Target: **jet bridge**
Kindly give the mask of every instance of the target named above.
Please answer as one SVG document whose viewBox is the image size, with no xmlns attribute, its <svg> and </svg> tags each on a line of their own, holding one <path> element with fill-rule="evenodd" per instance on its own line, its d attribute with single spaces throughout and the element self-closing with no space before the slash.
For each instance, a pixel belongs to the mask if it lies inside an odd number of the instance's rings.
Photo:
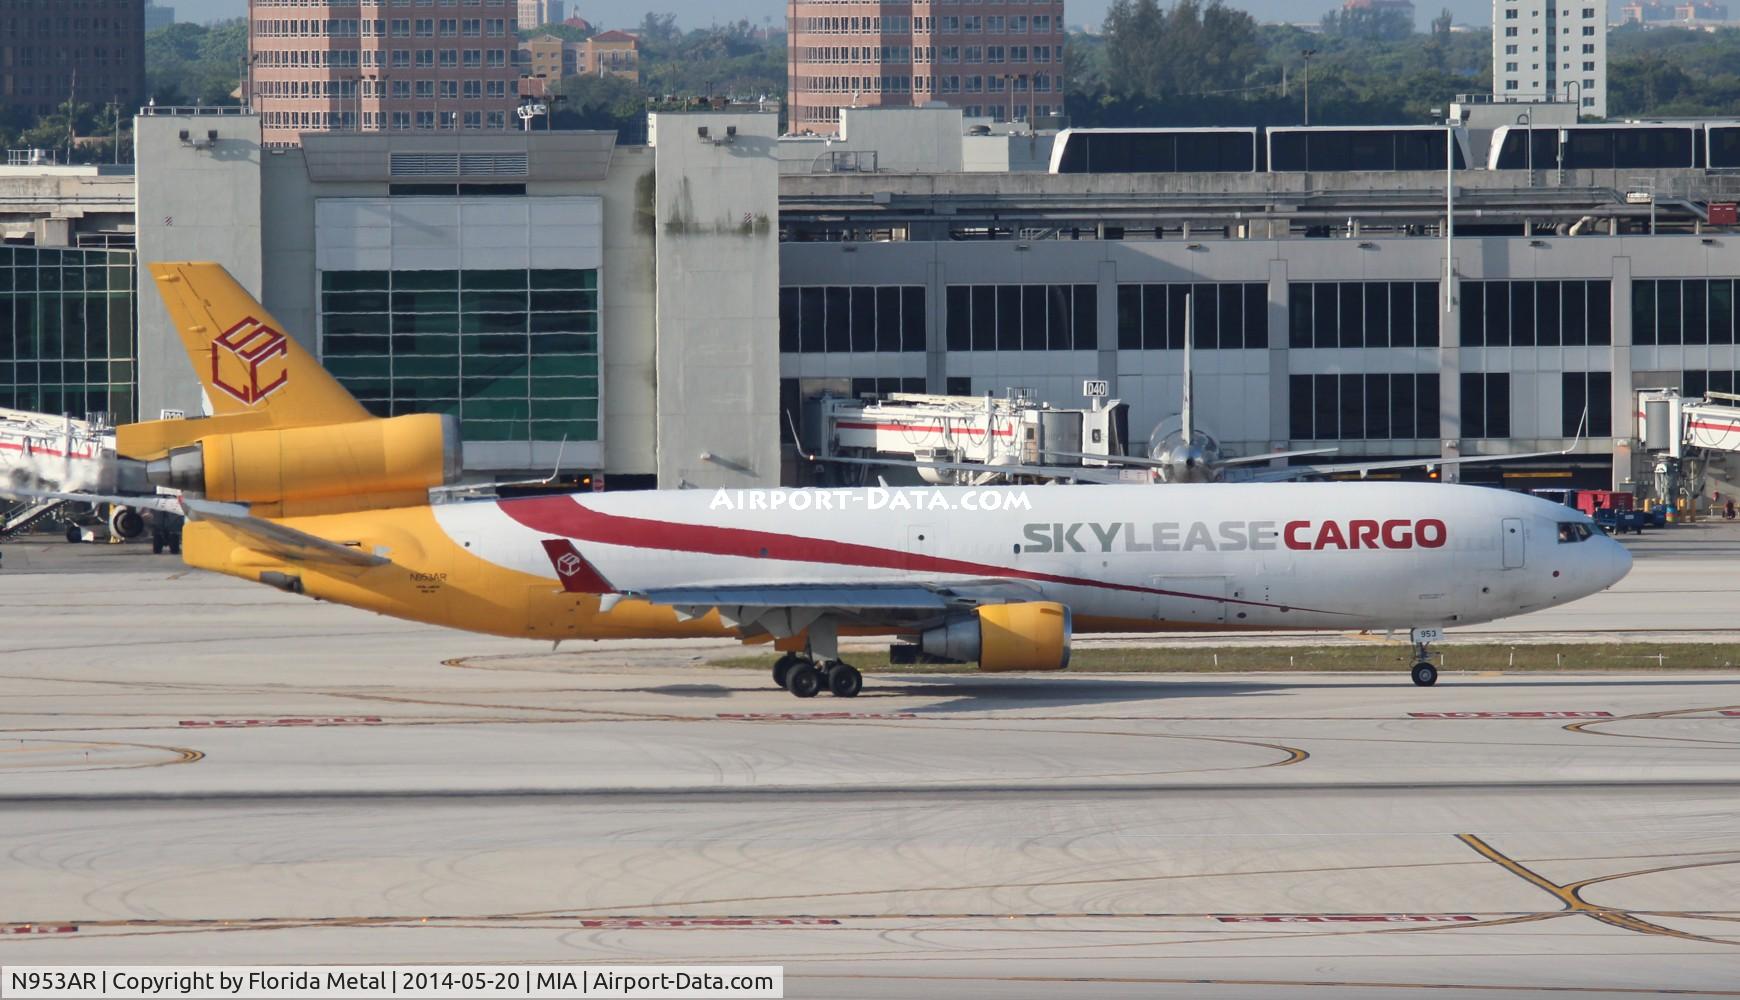
<svg viewBox="0 0 1740 1000">
<path fill-rule="evenodd" d="M 984 474 L 958 470 L 923 469 L 918 472 L 926 482 L 944 485 L 997 482 L 1007 478 L 995 470 L 999 464 L 1105 466 L 1126 454 L 1128 436 L 1128 406 L 1115 399 L 1098 399 L 1088 408 L 1063 408 L 1035 400 L 1020 390 L 1010 390 L 1001 398 L 988 393 L 984 397 L 897 393 L 881 399 L 824 395 L 805 402 L 801 441 L 818 458 L 874 459 L 879 457 L 907 461 L 985 465 Z M 1102 383 L 1088 385 L 1089 390 L 1104 391 Z M 834 465 L 836 473 L 854 467 Z M 856 479 L 863 473 L 846 473 Z"/>
<path fill-rule="evenodd" d="M 1702 494 L 1712 463 L 1722 467 L 1728 455 L 1740 453 L 1740 395 L 1710 391 L 1705 397 L 1686 397 L 1676 389 L 1646 389 L 1636 392 L 1637 437 L 1652 463 L 1653 495 L 1662 500 L 1695 499 Z"/>
</svg>

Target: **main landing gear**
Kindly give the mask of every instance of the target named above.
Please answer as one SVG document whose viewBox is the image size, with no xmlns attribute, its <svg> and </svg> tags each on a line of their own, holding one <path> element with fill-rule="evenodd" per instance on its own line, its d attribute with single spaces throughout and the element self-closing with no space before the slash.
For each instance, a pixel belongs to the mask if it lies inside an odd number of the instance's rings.
<svg viewBox="0 0 1740 1000">
<path fill-rule="evenodd" d="M 819 664 L 808 655 L 787 652 L 773 666 L 773 678 L 778 685 L 800 698 L 812 698 L 825 688 L 837 697 L 852 698 L 859 694 L 863 686 L 863 677 L 857 669 L 839 660 L 827 660 Z"/>
<path fill-rule="evenodd" d="M 1411 671 L 1411 678 L 1416 686 L 1429 687 L 1435 685 L 1438 679 L 1438 668 L 1432 663 L 1429 648 L 1430 643 L 1442 637 L 1442 629 L 1413 629 L 1410 636 L 1413 646 L 1416 661 Z"/>
</svg>

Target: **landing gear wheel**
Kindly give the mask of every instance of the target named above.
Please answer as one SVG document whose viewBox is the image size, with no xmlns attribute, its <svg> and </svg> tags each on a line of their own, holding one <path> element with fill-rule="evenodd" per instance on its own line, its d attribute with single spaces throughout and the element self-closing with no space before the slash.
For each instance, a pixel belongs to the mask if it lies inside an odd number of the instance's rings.
<svg viewBox="0 0 1740 1000">
<path fill-rule="evenodd" d="M 805 699 L 814 697 L 819 691 L 823 682 L 822 674 L 811 664 L 804 662 L 793 667 L 786 676 L 786 687 L 796 697 Z"/>
<path fill-rule="evenodd" d="M 778 686 L 785 689 L 788 685 L 789 672 L 796 666 L 800 659 L 796 654 L 786 653 L 776 661 L 772 669 L 772 676 Z"/>
<path fill-rule="evenodd" d="M 1422 661 L 1414 665 L 1411 674 L 1413 682 L 1416 686 L 1428 687 L 1436 684 L 1438 677 L 1438 669 L 1429 662 Z"/>
<path fill-rule="evenodd" d="M 836 663 L 828 669 L 827 680 L 830 691 L 837 697 L 848 698 L 856 697 L 861 691 L 863 686 L 862 674 L 855 668 L 845 663 Z"/>
</svg>

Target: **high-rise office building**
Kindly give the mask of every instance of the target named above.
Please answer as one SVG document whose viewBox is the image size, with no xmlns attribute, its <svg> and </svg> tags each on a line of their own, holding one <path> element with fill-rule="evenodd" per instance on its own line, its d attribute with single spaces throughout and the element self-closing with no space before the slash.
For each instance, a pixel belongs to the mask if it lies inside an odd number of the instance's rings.
<svg viewBox="0 0 1740 1000">
<path fill-rule="evenodd" d="M 264 145 L 296 145 L 302 133 L 334 131 L 503 130 L 517 126 L 514 113 L 518 103 L 517 10 L 511 0 L 449 0 L 438 6 L 421 0 L 250 0 L 250 66 L 245 85 L 262 119 Z"/>
<path fill-rule="evenodd" d="M 996 0 L 983 4 L 953 0 L 912 0 L 902 3 L 878 3 L 865 0 L 793 0 L 788 9 L 788 99 L 792 132 L 836 133 L 842 107 L 922 106 L 933 101 L 962 108 L 968 117 L 1027 120 L 1060 112 L 1063 104 L 1065 27 L 1063 0 Z"/>
<path fill-rule="evenodd" d="M 156 4 L 146 0 L 144 11 L 144 28 L 148 32 L 171 26 L 175 23 L 175 11 L 173 7 Z"/>
<path fill-rule="evenodd" d="M 518 0 L 518 17 L 520 25 L 524 28 L 535 28 L 550 24 L 560 23 L 564 18 L 564 0 Z"/>
<path fill-rule="evenodd" d="M 124 107 L 136 107 L 144 96 L 144 0 L 88 0 L 74 5 L 63 0 L 8 0 L 0 5 L 0 102 L 34 117 L 47 114 L 68 101 L 96 105 L 118 102 Z"/>
<path fill-rule="evenodd" d="M 1536 102 L 1550 99 L 1577 102 L 1580 115 L 1601 118 L 1607 114 L 1607 0 L 1493 0 L 1493 94 L 1497 101 Z"/>
</svg>

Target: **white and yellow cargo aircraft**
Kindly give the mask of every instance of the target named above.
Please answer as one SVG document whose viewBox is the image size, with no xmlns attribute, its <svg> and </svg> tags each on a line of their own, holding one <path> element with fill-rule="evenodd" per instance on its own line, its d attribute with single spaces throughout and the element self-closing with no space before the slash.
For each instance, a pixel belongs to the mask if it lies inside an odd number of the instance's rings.
<svg viewBox="0 0 1740 1000">
<path fill-rule="evenodd" d="M 477 632 L 551 640 L 724 635 L 782 650 L 774 678 L 799 697 L 858 694 L 863 677 L 838 657 L 839 635 L 891 635 L 909 652 L 973 662 L 986 671 L 1062 669 L 1075 633 L 1200 630 L 1414 630 L 1417 684 L 1437 679 L 1424 645 L 1444 626 L 1486 621 L 1569 602 L 1609 587 L 1628 573 L 1631 557 L 1580 513 L 1531 497 L 1469 486 L 1385 483 L 1227 485 L 665 491 L 430 503 L 430 491 L 456 481 L 459 445 L 453 420 L 435 414 L 373 418 L 216 264 L 170 263 L 151 268 L 214 406 L 212 417 L 122 426 L 119 453 L 146 462 L 152 482 L 185 491 L 184 559 L 191 565 L 378 613 Z"/>
</svg>

